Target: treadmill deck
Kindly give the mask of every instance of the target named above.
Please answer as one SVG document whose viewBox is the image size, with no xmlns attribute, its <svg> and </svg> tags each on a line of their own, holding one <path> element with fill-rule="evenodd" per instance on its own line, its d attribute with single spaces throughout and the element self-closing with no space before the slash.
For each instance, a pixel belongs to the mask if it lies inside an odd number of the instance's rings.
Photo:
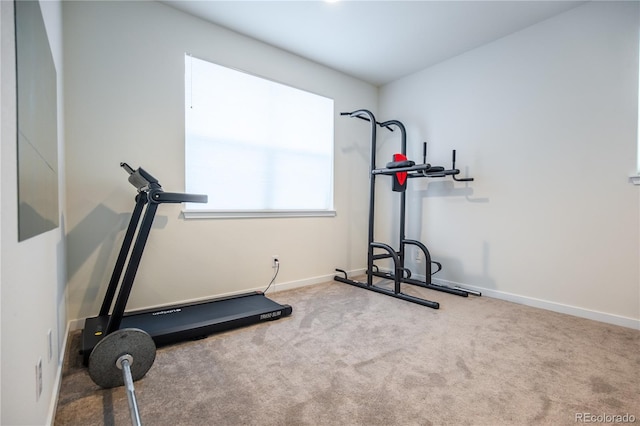
<svg viewBox="0 0 640 426">
<path fill-rule="evenodd" d="M 175 305 L 124 314 L 120 328 L 138 328 L 147 332 L 153 339 L 156 345 L 160 346 L 181 341 L 203 338 L 211 334 L 254 324 L 259 322 L 279 319 L 292 313 L 292 307 L 288 305 L 282 305 L 266 297 L 263 293 L 256 292 L 226 298 L 216 299 L 188 305 Z M 89 356 L 94 347 L 105 335 L 109 316 L 100 316 L 86 319 L 84 329 L 82 333 L 82 347 L 83 361 L 87 365 Z"/>
</svg>

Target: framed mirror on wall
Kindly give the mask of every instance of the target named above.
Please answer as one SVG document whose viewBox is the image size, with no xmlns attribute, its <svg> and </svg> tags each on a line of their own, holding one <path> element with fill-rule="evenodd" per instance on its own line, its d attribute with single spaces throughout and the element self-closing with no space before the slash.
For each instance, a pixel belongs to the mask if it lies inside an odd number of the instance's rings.
<svg viewBox="0 0 640 426">
<path fill-rule="evenodd" d="M 39 2 L 35 0 L 15 0 L 17 103 L 17 126 L 18 212 L 18 240 L 22 241 L 58 227 L 59 223 L 58 185 L 57 94 L 57 82 L 55 66 Z"/>
</svg>

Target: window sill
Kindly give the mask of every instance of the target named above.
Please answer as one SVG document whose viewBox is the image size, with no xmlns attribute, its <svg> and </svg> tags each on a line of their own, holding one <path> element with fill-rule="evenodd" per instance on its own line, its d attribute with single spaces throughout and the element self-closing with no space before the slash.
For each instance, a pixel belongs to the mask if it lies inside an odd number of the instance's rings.
<svg viewBox="0 0 640 426">
<path fill-rule="evenodd" d="M 629 182 L 635 185 L 640 185 L 640 174 L 636 175 L 631 175 L 629 178 Z"/>
<path fill-rule="evenodd" d="M 226 211 L 204 210 L 183 210 L 183 215 L 185 219 L 235 219 L 258 218 L 283 218 L 306 217 L 336 217 L 336 210 L 278 210 L 268 211 L 264 210 L 250 211 Z"/>
</svg>

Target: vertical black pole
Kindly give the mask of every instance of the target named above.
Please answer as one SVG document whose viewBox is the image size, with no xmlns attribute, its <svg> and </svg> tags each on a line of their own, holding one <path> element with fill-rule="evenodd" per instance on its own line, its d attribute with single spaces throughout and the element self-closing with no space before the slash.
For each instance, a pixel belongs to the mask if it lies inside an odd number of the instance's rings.
<svg viewBox="0 0 640 426">
<path fill-rule="evenodd" d="M 406 236 L 405 233 L 406 198 L 406 191 L 402 191 L 401 195 L 400 206 L 399 242 L 398 262 L 395 265 L 395 274 L 400 277 L 404 277 L 405 255 L 405 248 L 404 241 Z M 401 131 L 401 152 L 406 158 L 407 148 L 406 128 L 404 127 L 403 123 L 397 120 L 390 120 L 379 124 L 382 127 L 387 127 L 391 125 L 397 126 Z"/>
<path fill-rule="evenodd" d="M 406 202 L 406 190 L 401 192 L 400 212 L 399 247 L 399 265 L 397 265 L 400 269 L 397 268 L 396 272 L 401 278 L 404 277 L 405 257 L 405 248 L 404 241 L 406 237 L 405 230 Z M 402 154 L 406 157 L 406 130 L 403 124 L 398 121 L 397 124 L 401 131 L 402 142 L 401 149 Z"/>
<path fill-rule="evenodd" d="M 117 299 L 107 327 L 106 334 L 109 334 L 119 329 L 126 306 L 143 252 L 148 237 L 151 229 L 158 204 L 150 200 L 145 212 L 129 261 Z M 141 194 L 142 197 L 147 194 Z"/>
<path fill-rule="evenodd" d="M 127 257 L 129 253 L 135 232 L 139 223 L 143 208 L 147 201 L 146 194 L 139 193 L 136 197 L 136 204 L 134 209 L 125 235 L 124 240 L 115 265 L 100 311 L 99 316 L 104 316 L 108 315 L 115 295 L 116 290 L 122 274 Z"/>
<path fill-rule="evenodd" d="M 423 164 L 426 164 L 427 148 L 427 142 L 423 142 Z"/>
<path fill-rule="evenodd" d="M 374 224 L 375 192 L 375 180 L 376 176 L 373 173 L 376 167 L 376 138 L 377 140 L 376 128 L 377 124 L 374 116 L 371 112 L 367 111 L 370 119 L 371 127 L 371 140 L 370 163 L 370 203 L 369 214 L 368 245 L 367 281 L 367 286 L 373 286 L 373 247 L 372 243 L 374 242 Z"/>
</svg>

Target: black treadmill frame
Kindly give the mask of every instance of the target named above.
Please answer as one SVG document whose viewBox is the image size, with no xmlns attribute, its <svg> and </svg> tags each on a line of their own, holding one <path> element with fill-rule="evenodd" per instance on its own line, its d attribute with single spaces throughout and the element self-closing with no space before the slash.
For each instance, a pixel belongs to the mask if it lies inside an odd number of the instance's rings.
<svg viewBox="0 0 640 426">
<path fill-rule="evenodd" d="M 136 202 L 98 316 L 86 319 L 82 333 L 81 352 L 85 366 L 88 362 L 89 355 L 97 343 L 107 335 L 121 328 L 136 327 L 149 332 L 155 343 L 159 346 L 186 340 L 201 338 L 211 334 L 260 322 L 278 319 L 292 314 L 292 306 L 282 305 L 269 299 L 262 292 L 253 292 L 201 301 L 188 304 L 177 304 L 125 313 L 126 307 L 147 240 L 150 233 L 158 206 L 163 203 L 182 203 L 186 202 L 207 203 L 207 195 L 165 192 L 158 181 L 142 168 L 134 170 L 126 163 L 120 164 L 129 174 L 129 182 L 137 188 Z M 170 324 L 173 318 L 171 314 L 202 310 L 211 311 L 209 318 L 193 321 L 188 325 L 174 326 Z M 144 327 L 146 321 L 167 322 L 164 327 Z M 247 305 L 247 309 L 238 309 L 238 302 Z M 117 296 L 112 312 L 110 312 L 117 291 Z"/>
</svg>

